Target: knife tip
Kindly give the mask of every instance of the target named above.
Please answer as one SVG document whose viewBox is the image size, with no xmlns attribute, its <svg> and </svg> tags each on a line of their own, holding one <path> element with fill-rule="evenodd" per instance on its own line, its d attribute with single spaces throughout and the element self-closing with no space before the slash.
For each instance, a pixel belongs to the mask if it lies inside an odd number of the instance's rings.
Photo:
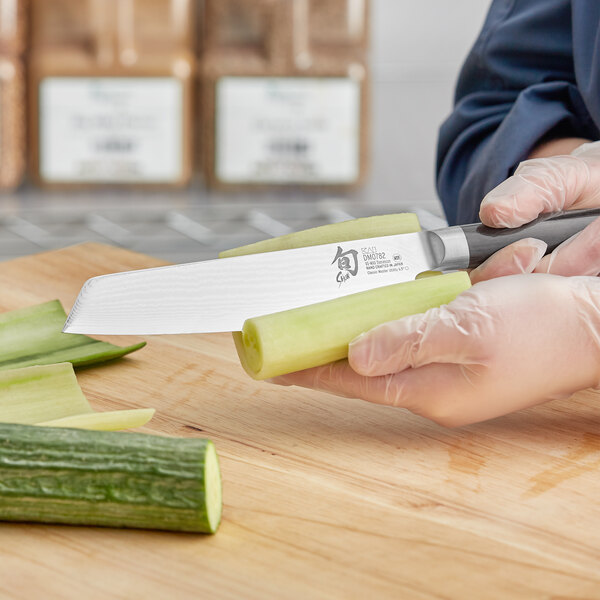
<svg viewBox="0 0 600 600">
<path fill-rule="evenodd" d="M 78 333 L 78 331 L 76 331 L 76 327 L 73 325 L 72 312 L 68 315 L 68 316 L 63 326 L 62 331 L 64 333 Z"/>
<path fill-rule="evenodd" d="M 81 306 L 84 302 L 83 298 L 90 295 L 89 293 L 91 288 L 95 286 L 95 281 L 99 277 L 92 277 L 84 282 L 67 317 L 62 329 L 62 333 L 85 333 L 82 329 L 81 324 L 77 326 L 78 315 L 81 311 Z"/>
</svg>

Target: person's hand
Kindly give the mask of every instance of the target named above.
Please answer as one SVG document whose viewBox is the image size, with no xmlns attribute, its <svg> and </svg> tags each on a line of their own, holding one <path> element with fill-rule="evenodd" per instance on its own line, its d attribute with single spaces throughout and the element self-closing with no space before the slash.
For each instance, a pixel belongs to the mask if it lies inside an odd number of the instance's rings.
<svg viewBox="0 0 600 600">
<path fill-rule="evenodd" d="M 540 158 L 524 161 L 512 176 L 487 194 L 480 207 L 480 220 L 490 227 L 518 227 L 536 218 L 542 213 L 573 209 L 600 207 L 600 141 L 579 146 L 569 155 Z M 474 282 L 514 273 L 544 272 L 562 275 L 598 275 L 600 271 L 600 218 L 561 245 L 551 254 L 542 258 L 545 248 L 542 242 L 528 239 L 509 246 L 497 253 L 487 262 L 470 274 Z"/>
<path fill-rule="evenodd" d="M 565 398 L 579 390 L 598 386 L 600 382 L 600 279 L 593 277 L 563 277 L 545 274 L 507 276 L 479 283 L 447 305 L 420 314 L 383 324 L 360 336 L 351 343 L 347 360 L 278 377 L 273 382 L 285 385 L 298 385 L 392 406 L 403 407 L 445 426 L 458 426 L 492 418 L 553 399 Z"/>
<path fill-rule="evenodd" d="M 514 174 L 488 193 L 481 203 L 480 216 L 483 223 L 493 227 L 517 227 L 531 221 L 543 213 L 572 209 L 594 208 L 600 206 L 600 141 L 581 145 L 568 155 L 531 159 L 521 163 Z"/>
</svg>

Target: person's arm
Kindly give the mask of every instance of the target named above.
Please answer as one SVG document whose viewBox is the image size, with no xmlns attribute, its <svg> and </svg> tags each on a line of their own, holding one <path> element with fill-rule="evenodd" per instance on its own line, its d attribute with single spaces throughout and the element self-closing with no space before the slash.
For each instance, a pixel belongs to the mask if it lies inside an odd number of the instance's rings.
<svg viewBox="0 0 600 600">
<path fill-rule="evenodd" d="M 480 202 L 487 193 L 513 174 L 520 162 L 541 151 L 557 151 L 564 138 L 598 139 L 600 135 L 589 114 L 575 82 L 573 60 L 570 0 L 494 0 L 481 33 L 463 66 L 457 86 L 454 110 L 440 129 L 438 146 L 437 179 L 438 192 L 450 224 L 477 221 Z M 565 151 L 570 148 L 565 141 Z"/>
</svg>

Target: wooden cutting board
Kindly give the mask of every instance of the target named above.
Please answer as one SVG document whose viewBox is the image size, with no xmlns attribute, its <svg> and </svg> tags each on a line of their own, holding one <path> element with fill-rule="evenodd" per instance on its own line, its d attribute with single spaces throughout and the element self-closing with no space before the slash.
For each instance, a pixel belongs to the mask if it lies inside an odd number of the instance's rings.
<svg viewBox="0 0 600 600">
<path fill-rule="evenodd" d="M 412 598 L 511 598 L 600 598 L 600 404 L 592 392 L 459 430 L 447 430 L 404 411 L 295 388 L 283 388 L 249 379 L 239 366 L 229 334 L 148 337 L 148 347 L 119 362 L 79 371 L 78 378 L 89 400 L 98 410 L 155 407 L 158 415 L 143 430 L 173 435 L 211 437 L 219 451 L 224 483 L 224 518 L 217 536 L 94 528 L 0 523 L 0 598 L 35 599 L 119 599 Z M 83 281 L 97 274 L 163 264 L 156 259 L 103 245 L 85 244 L 0 264 L 0 311 L 59 298 L 68 311 Z M 139 338 L 111 338 L 121 345 Z"/>
</svg>

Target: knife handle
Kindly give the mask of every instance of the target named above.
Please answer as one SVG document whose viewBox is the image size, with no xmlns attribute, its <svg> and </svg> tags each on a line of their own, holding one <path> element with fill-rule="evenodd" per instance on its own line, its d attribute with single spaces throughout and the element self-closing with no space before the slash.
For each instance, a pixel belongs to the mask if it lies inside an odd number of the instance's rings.
<svg viewBox="0 0 600 600">
<path fill-rule="evenodd" d="M 544 241 L 548 246 L 546 253 L 550 253 L 560 244 L 583 229 L 594 220 L 600 216 L 600 208 L 565 211 L 543 214 L 533 221 L 518 228 L 492 228 L 479 223 L 465 225 L 450 229 L 460 229 L 464 235 L 464 240 L 468 248 L 468 263 L 462 266 L 472 268 L 479 265 L 497 251 L 518 240 L 531 237 Z M 450 253 L 445 252 L 445 258 L 440 266 L 446 267 L 447 259 L 451 259 Z M 456 235 L 453 243 L 456 247 Z"/>
</svg>

